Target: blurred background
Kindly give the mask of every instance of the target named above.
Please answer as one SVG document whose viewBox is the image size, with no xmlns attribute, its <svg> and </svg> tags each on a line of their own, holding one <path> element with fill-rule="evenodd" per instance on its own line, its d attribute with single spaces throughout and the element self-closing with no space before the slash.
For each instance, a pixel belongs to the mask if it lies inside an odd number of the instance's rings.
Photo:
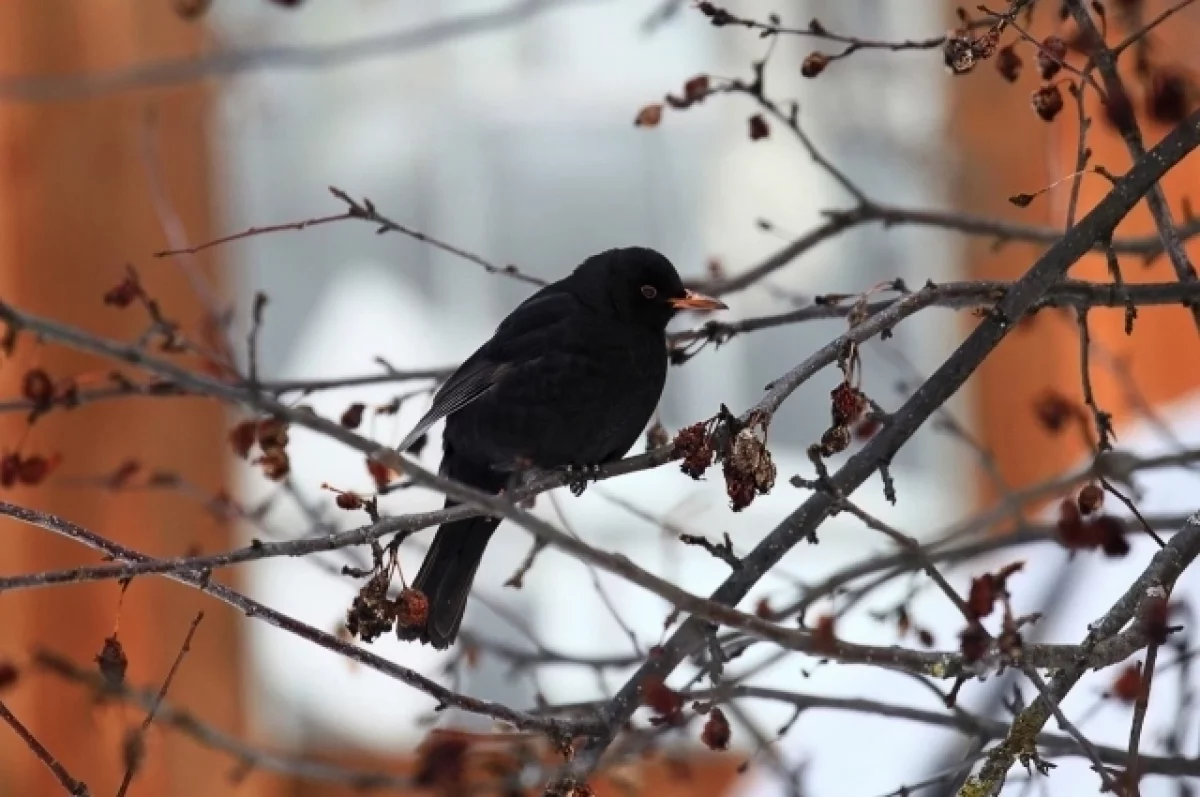
<svg viewBox="0 0 1200 797">
<path fill-rule="evenodd" d="M 1049 126 L 1028 110 L 1032 82 L 1009 87 L 990 66 L 967 78 L 950 78 L 937 51 L 860 52 L 807 81 L 797 66 L 819 44 L 715 26 L 687 3 L 616 0 L 447 0 L 433 5 L 391 0 L 215 0 L 200 20 L 187 20 L 185 0 L 5 0 L 0 18 L 0 296 L 26 309 L 129 340 L 145 323 L 100 301 L 132 263 L 166 312 L 192 331 L 232 300 L 239 358 L 255 291 L 269 296 L 259 347 L 260 376 L 277 381 L 381 374 L 378 357 L 399 370 L 451 366 L 470 353 L 530 288 L 433 247 L 353 221 L 257 236 L 193 255 L 151 256 L 257 226 L 303 221 L 344 211 L 327 187 L 370 199 L 383 215 L 487 259 L 551 281 L 602 248 L 639 244 L 662 250 L 687 278 L 745 270 L 853 202 L 780 126 L 758 142 L 747 137 L 748 97 L 714 97 L 647 130 L 632 125 L 636 112 L 699 73 L 744 78 L 764 56 L 770 96 L 799 100 L 801 125 L 821 151 L 879 203 L 1062 227 L 1065 190 L 1018 210 L 1005 197 L 1039 188 L 1073 169 L 1077 132 L 1072 112 Z M 121 599 L 114 583 L 0 594 L 0 654 L 20 662 L 47 648 L 87 665 L 118 620 L 133 684 L 160 683 L 198 606 L 208 613 L 171 692 L 172 701 L 251 747 L 380 771 L 406 772 L 431 723 L 486 729 L 488 724 L 434 709 L 433 699 L 173 585 L 142 578 Z M 288 538 L 359 524 L 320 485 L 371 491 L 361 457 L 297 429 L 286 491 L 231 456 L 225 433 L 242 416 L 202 400 L 136 398 L 55 414 L 28 430 L 23 414 L 0 414 L 3 444 L 62 453 L 61 476 L 3 498 L 56 512 L 150 555 L 219 550 L 263 535 L 265 523 L 225 522 L 206 509 L 217 496 L 269 507 L 269 529 Z M 1048 386 L 1078 397 L 1078 342 L 1074 325 L 1054 316 L 1014 333 L 946 409 L 992 457 L 931 425 L 892 464 L 900 500 L 892 507 L 874 479 L 855 496 L 862 506 L 919 539 L 930 539 L 1004 491 L 1034 484 L 1083 461 L 1079 442 L 1046 436 L 1031 407 Z M 752 703 L 750 716 L 734 719 L 733 752 L 713 755 L 682 733 L 635 778 L 645 794 L 793 794 L 778 768 L 795 769 L 803 795 L 878 796 L 950 766 L 966 751 L 961 737 L 878 717 L 810 711 L 766 753 L 745 721 L 772 737 L 791 709 Z M 833 372 L 815 378 L 789 399 L 770 429 L 781 486 L 741 514 L 730 513 L 720 480 L 693 482 L 673 467 L 608 481 L 577 498 L 539 499 L 536 513 L 704 595 L 728 572 L 720 562 L 674 539 L 680 531 L 730 537 L 745 552 L 801 500 L 785 478 L 812 471 L 803 450 L 824 431 Z M 547 550 L 517 590 L 503 586 L 528 553 L 529 536 L 506 525 L 490 548 L 464 628 L 467 635 L 527 647 L 530 638 L 579 656 L 640 653 L 661 640 L 669 607 L 655 596 Z M 1030 266 L 1039 248 L 923 227 L 865 225 L 811 250 L 755 287 L 728 297 L 730 319 L 777 313 L 823 292 L 861 292 L 884 280 L 1012 279 Z M 1134 338 L 1124 337 L 1120 310 L 1092 313 L 1092 337 L 1139 385 L 1134 396 L 1111 367 L 1094 375 L 1100 403 L 1116 415 L 1122 446 L 1144 453 L 1200 444 L 1200 349 L 1187 312 L 1143 309 Z M 844 320 L 779 327 L 711 347 L 671 374 L 660 413 L 667 430 L 754 404 L 766 385 L 844 329 Z M 119 781 L 124 730 L 141 717 L 129 707 L 96 703 L 87 689 L 32 671 L 4 699 L 96 794 Z M 298 778 L 164 727 L 155 729 L 133 794 L 349 795 L 349 788 Z M 616 690 L 632 670 L 561 666 L 523 672 L 488 654 L 446 676 L 458 656 L 383 638 L 372 650 L 477 696 L 520 706 L 597 699 Z M 996 563 L 1030 555 L 1017 610 L 1058 609 L 1037 635 L 1072 642 L 1152 554 L 1140 542 L 1126 560 L 1069 562 L 1058 549 L 1008 553 Z M 774 4 L 729 2 L 730 11 L 890 41 L 935 37 L 954 24 L 954 4 L 922 0 L 791 0 Z M 955 348 L 972 319 L 933 309 L 864 350 L 867 393 L 892 409 Z M 357 585 L 308 560 L 272 560 L 220 575 L 262 602 L 328 631 L 339 629 Z M 937 710 L 938 698 L 913 680 L 881 671 L 772 658 L 765 650 L 738 661 L 764 685 L 827 695 L 884 698 Z M 840 517 L 824 525 L 820 545 L 797 548 L 748 600 L 789 601 L 802 586 L 887 545 L 855 522 Z M 365 430 L 395 444 L 427 407 L 429 381 L 314 393 L 303 401 L 332 418 L 354 401 L 377 407 L 405 395 L 397 415 L 369 415 Z M 1 520 L 0 570 L 17 574 L 93 561 L 65 541 Z M 0 367 L 4 396 L 17 395 L 22 373 L 36 364 L 56 377 L 105 374 L 112 365 L 71 353 L 28 346 Z M 0 795 L 51 795 L 59 788 L 18 740 L 0 732 Z M 839 636 L 886 645 L 899 639 L 870 614 L 902 602 L 911 585 L 901 580 L 839 623 Z M 1144 479 L 1144 513 L 1194 511 L 1194 473 Z M 188 489 L 104 489 L 102 477 L 127 462 L 181 475 Z M 1162 29 L 1158 51 L 1193 70 L 1200 13 L 1190 8 Z M 959 620 L 940 596 L 920 594 L 910 606 L 943 647 L 955 647 Z M 1124 744 L 1129 712 L 1105 707 L 1085 727 L 1093 740 Z M 1099 122 L 1090 140 L 1096 159 L 1118 173 L 1129 164 L 1119 137 Z M 963 705 L 1000 716 L 1009 680 L 967 687 Z M 1052 793 L 1075 794 L 1095 781 L 1079 758 L 1054 771 Z M 392 515 L 441 507 L 439 496 L 404 490 L 380 502 Z M 1168 719 L 1174 682 L 1156 685 L 1145 746 Z M 1166 181 L 1174 206 L 1200 175 L 1195 156 Z M 1131 260 L 1126 280 L 1170 281 L 1162 258 L 1147 268 Z M 401 550 L 406 573 L 419 566 L 424 534 Z M 1154 227 L 1141 208 L 1119 232 L 1148 235 Z M 1083 260 L 1072 275 L 1105 279 L 1103 258 Z M 1104 182 L 1084 180 L 1082 210 L 1104 194 Z M 1104 677 L 1071 697 L 1085 707 L 1105 685 Z M 432 468 L 440 455 L 439 428 L 422 455 Z M 1159 778 L 1143 794 L 1177 794 Z"/>
</svg>

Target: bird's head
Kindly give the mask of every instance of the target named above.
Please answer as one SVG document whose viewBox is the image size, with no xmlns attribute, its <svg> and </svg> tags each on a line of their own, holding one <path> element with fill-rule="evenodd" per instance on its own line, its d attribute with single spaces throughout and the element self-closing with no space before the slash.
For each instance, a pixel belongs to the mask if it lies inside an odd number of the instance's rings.
<svg viewBox="0 0 1200 797">
<path fill-rule="evenodd" d="M 656 251 L 641 247 L 629 247 L 608 250 L 591 257 L 578 267 L 572 277 L 577 293 L 585 303 L 637 324 L 663 331 L 676 313 L 682 310 L 708 311 L 728 308 L 720 300 L 686 289 L 676 269 L 666 257 Z"/>
</svg>

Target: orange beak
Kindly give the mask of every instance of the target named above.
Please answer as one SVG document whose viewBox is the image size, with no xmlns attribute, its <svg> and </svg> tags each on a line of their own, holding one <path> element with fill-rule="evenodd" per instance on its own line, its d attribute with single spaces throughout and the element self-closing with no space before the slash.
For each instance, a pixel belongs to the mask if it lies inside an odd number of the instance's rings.
<svg viewBox="0 0 1200 797">
<path fill-rule="evenodd" d="M 686 290 L 683 298 L 673 298 L 668 301 L 675 309 L 682 309 L 708 311 L 728 309 L 727 305 L 718 299 L 701 294 L 691 290 Z"/>
</svg>

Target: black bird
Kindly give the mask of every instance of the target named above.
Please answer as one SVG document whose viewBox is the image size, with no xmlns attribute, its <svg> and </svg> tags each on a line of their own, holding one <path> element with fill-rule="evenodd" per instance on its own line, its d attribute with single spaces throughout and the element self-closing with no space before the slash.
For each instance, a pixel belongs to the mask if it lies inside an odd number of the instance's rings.
<svg viewBox="0 0 1200 797">
<path fill-rule="evenodd" d="M 664 387 L 668 363 L 665 329 L 677 311 L 725 309 L 723 302 L 686 289 L 669 259 L 645 247 L 610 249 L 587 259 L 568 276 L 539 290 L 516 308 L 492 335 L 438 390 L 427 413 L 398 448 L 405 450 L 441 418 L 446 418 L 441 475 L 494 494 L 507 487 L 514 474 L 529 469 L 588 468 L 621 458 L 632 447 L 654 413 Z M 398 628 L 398 637 L 446 648 L 455 640 L 465 611 L 469 591 L 487 545 L 501 519 L 481 516 L 441 525 L 411 587 L 425 593 L 430 605 L 425 626 Z"/>
</svg>

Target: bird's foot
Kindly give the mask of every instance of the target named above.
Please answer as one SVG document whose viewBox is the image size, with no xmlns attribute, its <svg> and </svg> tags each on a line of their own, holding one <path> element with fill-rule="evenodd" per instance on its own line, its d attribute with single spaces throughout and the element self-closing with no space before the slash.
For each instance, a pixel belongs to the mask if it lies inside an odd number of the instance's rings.
<svg viewBox="0 0 1200 797">
<path fill-rule="evenodd" d="M 581 495 L 586 489 L 588 482 L 598 480 L 600 472 L 600 464 L 579 466 L 569 465 L 565 468 L 568 475 L 568 485 L 573 495 L 577 497 Z"/>
</svg>

